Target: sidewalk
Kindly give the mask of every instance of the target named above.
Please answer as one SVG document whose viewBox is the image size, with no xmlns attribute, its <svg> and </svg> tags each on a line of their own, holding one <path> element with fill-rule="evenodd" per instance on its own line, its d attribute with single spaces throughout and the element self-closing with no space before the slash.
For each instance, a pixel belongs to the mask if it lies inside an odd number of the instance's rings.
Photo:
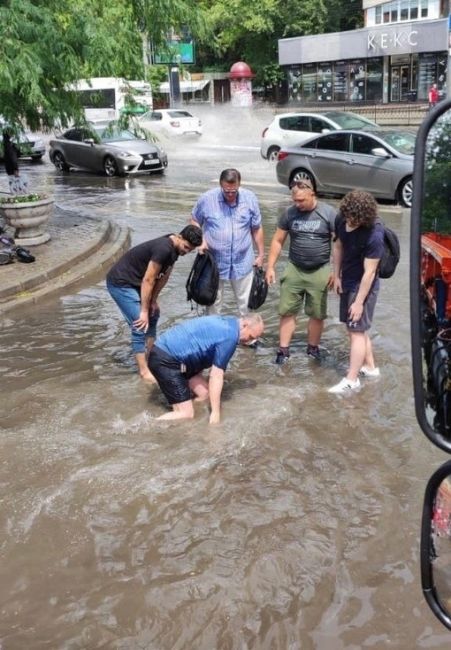
<svg viewBox="0 0 451 650">
<path fill-rule="evenodd" d="M 55 205 L 54 214 L 47 227 L 51 237 L 50 241 L 42 245 L 29 247 L 30 252 L 37 258 L 34 263 L 22 263 L 17 260 L 10 264 L 0 266 L 0 317 L 10 310 L 29 304 L 33 304 L 43 297 L 60 291 L 92 276 L 106 274 L 107 269 L 130 247 L 130 234 L 128 228 L 122 228 L 110 220 L 91 217 L 65 210 Z M 13 235 L 12 230 L 6 226 L 7 233 Z"/>
</svg>

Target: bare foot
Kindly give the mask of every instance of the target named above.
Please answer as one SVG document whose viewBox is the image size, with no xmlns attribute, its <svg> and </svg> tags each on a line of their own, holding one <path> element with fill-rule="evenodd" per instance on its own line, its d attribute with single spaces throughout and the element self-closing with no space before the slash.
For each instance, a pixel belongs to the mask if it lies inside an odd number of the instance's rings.
<svg viewBox="0 0 451 650">
<path fill-rule="evenodd" d="M 152 373 L 148 370 L 145 371 L 141 372 L 140 373 L 141 379 L 148 383 L 154 384 L 158 383 Z"/>
</svg>

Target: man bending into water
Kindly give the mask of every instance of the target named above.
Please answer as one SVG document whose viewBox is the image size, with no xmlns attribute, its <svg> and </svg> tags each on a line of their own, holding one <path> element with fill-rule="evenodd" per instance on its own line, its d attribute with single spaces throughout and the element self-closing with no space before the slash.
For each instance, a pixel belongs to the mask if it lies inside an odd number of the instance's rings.
<svg viewBox="0 0 451 650">
<path fill-rule="evenodd" d="M 221 396 L 225 370 L 239 342 L 247 343 L 261 336 L 264 330 L 263 320 L 259 314 L 251 314 L 240 318 L 232 316 L 224 317 L 214 315 L 191 319 L 167 330 L 156 341 L 148 357 L 149 368 L 172 408 L 172 412 L 166 413 L 158 418 L 168 420 L 193 418 L 194 414 L 193 402 L 191 396 L 191 390 L 198 400 L 210 400 L 211 412 L 209 422 L 214 425 L 220 422 Z M 202 371 L 211 367 L 208 382 L 202 375 Z"/>
</svg>

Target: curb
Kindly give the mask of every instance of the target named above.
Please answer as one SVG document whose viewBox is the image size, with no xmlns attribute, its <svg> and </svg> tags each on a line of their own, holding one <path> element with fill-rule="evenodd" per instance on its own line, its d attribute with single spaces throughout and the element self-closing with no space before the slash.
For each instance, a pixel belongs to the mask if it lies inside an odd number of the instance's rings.
<svg viewBox="0 0 451 650">
<path fill-rule="evenodd" d="M 90 246 L 74 257 L 61 263 L 44 273 L 29 279 L 15 287 L 0 292 L 0 316 L 16 308 L 36 303 L 45 297 L 60 293 L 66 289 L 88 279 L 97 274 L 105 274 L 107 269 L 130 247 L 130 229 L 121 227 L 107 220 L 101 230 L 98 239 Z"/>
</svg>

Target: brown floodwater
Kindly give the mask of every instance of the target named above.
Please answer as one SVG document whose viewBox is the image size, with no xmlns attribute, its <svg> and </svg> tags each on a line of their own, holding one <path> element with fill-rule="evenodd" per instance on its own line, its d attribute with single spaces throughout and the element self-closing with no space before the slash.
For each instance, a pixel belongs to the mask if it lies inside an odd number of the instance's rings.
<svg viewBox="0 0 451 650">
<path fill-rule="evenodd" d="M 305 357 L 305 317 L 300 319 L 289 364 L 281 368 L 272 363 L 277 342 L 277 288 L 273 288 L 261 312 L 267 325 L 262 344 L 257 350 L 238 349 L 226 374 L 222 425 L 209 427 L 207 406 L 199 405 L 193 422 L 172 424 L 155 421 L 167 408 L 157 388 L 144 385 L 135 373 L 127 328 L 101 279 L 77 291 L 0 319 L 1 412 L 0 436 L 0 650 L 50 649 L 187 650 L 328 650 L 450 648 L 451 636 L 433 617 L 422 597 L 419 579 L 419 543 L 421 500 L 428 477 L 445 457 L 421 435 L 414 416 L 411 381 L 408 299 L 408 253 L 409 213 L 385 219 L 400 234 L 403 256 L 395 278 L 383 281 L 373 329 L 374 350 L 382 373 L 380 381 L 366 381 L 360 393 L 344 399 L 326 392 L 345 372 L 349 350 L 335 298 L 331 296 L 323 343 L 329 352 L 320 364 Z M 58 177 L 49 165 L 28 171 L 35 182 L 45 173 L 54 185 L 59 203 L 114 218 L 133 227 L 133 244 L 183 227 L 196 197 L 237 154 L 213 152 L 196 143 L 198 160 L 207 161 L 201 179 L 170 170 L 164 178 L 107 180 L 79 173 Z M 272 171 L 260 160 L 247 184 L 259 193 L 268 243 L 279 212 L 289 204 L 287 193 L 274 182 Z M 179 260 L 161 299 L 161 328 L 197 315 L 186 301 L 184 284 L 193 257 Z M 242 164 L 249 171 L 258 153 L 247 153 Z"/>
</svg>

